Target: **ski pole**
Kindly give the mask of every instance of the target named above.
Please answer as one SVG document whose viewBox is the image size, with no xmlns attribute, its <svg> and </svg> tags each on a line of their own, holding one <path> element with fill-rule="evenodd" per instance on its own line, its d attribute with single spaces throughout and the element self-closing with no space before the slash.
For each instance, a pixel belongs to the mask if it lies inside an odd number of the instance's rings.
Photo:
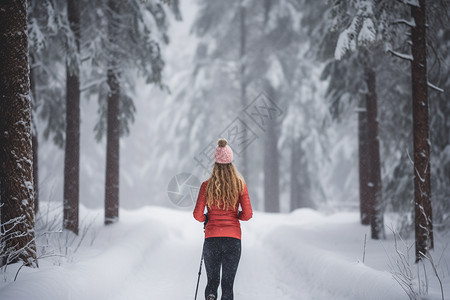
<svg viewBox="0 0 450 300">
<path fill-rule="evenodd" d="M 201 273 L 203 258 L 203 250 L 202 253 L 200 264 L 198 275 L 198 277 L 196 289 L 195 296 L 194 300 L 198 299 L 197 298 L 198 289 Z"/>
<path fill-rule="evenodd" d="M 200 265 L 198 273 L 198 278 L 196 288 L 195 296 L 194 300 L 198 299 L 197 298 L 198 289 L 201 273 L 202 266 L 204 255 L 204 245 L 202 249 L 202 254 L 201 258 Z M 205 228 L 208 221 L 208 214 L 205 214 L 206 220 L 205 218 L 204 226 L 204 230 L 205 232 Z"/>
</svg>

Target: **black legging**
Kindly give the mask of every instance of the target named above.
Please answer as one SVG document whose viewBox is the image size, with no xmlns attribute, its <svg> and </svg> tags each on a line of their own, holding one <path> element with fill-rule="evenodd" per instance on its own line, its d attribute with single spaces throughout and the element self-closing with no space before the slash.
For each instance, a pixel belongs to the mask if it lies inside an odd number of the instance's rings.
<svg viewBox="0 0 450 300">
<path fill-rule="evenodd" d="M 213 237 L 205 239 L 203 251 L 204 251 L 204 259 L 208 282 L 205 291 L 205 299 L 212 294 L 217 300 L 217 291 L 220 281 L 220 269 L 222 266 L 222 279 L 221 283 L 222 291 L 222 300 L 233 300 L 233 285 L 241 254 L 241 240 L 236 238 L 228 237 Z"/>
</svg>

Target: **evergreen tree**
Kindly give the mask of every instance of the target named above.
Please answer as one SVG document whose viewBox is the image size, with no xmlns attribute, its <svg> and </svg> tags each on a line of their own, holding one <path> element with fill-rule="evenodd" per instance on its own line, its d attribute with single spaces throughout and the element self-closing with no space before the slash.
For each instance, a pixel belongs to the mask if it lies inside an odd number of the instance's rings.
<svg viewBox="0 0 450 300">
<path fill-rule="evenodd" d="M 365 142 L 361 141 L 359 143 L 362 147 L 366 143 L 367 154 L 368 161 L 363 160 L 367 156 L 360 156 L 360 171 L 362 168 L 361 164 L 367 164 L 368 168 L 367 185 L 367 190 L 364 185 L 365 173 L 360 172 L 360 183 L 364 184 L 360 191 L 361 215 L 363 218 L 367 212 L 362 210 L 367 206 L 371 207 L 368 211 L 370 217 L 370 221 L 372 232 L 372 238 L 377 239 L 384 238 L 384 223 L 383 219 L 384 203 L 382 199 L 380 151 L 379 149 L 377 95 L 376 90 L 376 71 L 374 62 L 367 50 L 363 49 L 374 44 L 377 40 L 377 29 L 374 22 L 375 17 L 374 10 L 374 3 L 369 0 L 360 0 L 355 2 L 349 1 L 332 1 L 332 13 L 335 17 L 336 23 L 333 25 L 339 28 L 345 24 L 349 24 L 339 35 L 336 47 L 335 58 L 339 60 L 349 51 L 356 51 L 357 46 L 364 48 L 357 53 L 357 59 L 362 70 L 365 89 L 367 125 L 366 129 L 367 139 Z M 364 149 L 360 149 L 360 154 L 364 154 Z M 371 51 L 375 51 L 375 47 L 371 47 Z M 361 122 L 365 121 L 360 118 L 357 119 Z M 358 126 L 363 129 L 363 123 Z"/>
<path fill-rule="evenodd" d="M 89 2 L 87 8 L 90 12 L 85 15 L 87 25 L 82 31 L 83 39 L 90 41 L 85 50 L 86 68 L 99 96 L 99 120 L 95 128 L 97 140 L 100 140 L 106 132 L 107 143 L 106 158 L 105 203 L 105 224 L 114 223 L 118 219 L 119 199 L 119 137 L 129 133 L 129 123 L 134 121 L 135 107 L 133 101 L 133 83 L 136 75 L 145 77 L 147 83 L 154 83 L 162 89 L 166 89 L 162 79 L 162 70 L 164 65 L 159 44 L 168 42 L 166 12 L 162 4 L 156 1 L 145 1 L 131 0 L 122 2 L 98 0 Z M 171 8 L 179 19 L 177 2 L 173 2 Z"/>
<path fill-rule="evenodd" d="M 39 1 L 31 0 L 29 9 L 30 39 L 30 56 L 33 62 L 31 70 L 31 84 L 34 103 L 34 115 L 38 115 L 47 120 L 47 126 L 44 132 L 44 137 L 48 138 L 51 134 L 55 143 L 60 147 L 65 149 L 64 176 L 64 212 L 63 227 L 76 233 L 78 232 L 79 156 L 79 135 L 80 113 L 79 109 L 80 89 L 79 71 L 80 59 L 80 10 L 78 1 Z M 66 76 L 58 73 L 65 64 Z M 34 169 L 35 176 L 38 176 L 37 160 Z M 35 155 L 37 158 L 37 142 L 36 149 Z M 63 101 L 65 95 L 66 101 Z"/>
<path fill-rule="evenodd" d="M 433 223 L 431 201 L 431 188 L 432 174 L 440 175 L 431 169 L 431 156 L 430 149 L 434 147 L 430 135 L 429 125 L 430 121 L 438 117 L 429 114 L 428 86 L 441 92 L 443 91 L 428 82 L 428 59 L 429 45 L 428 41 L 432 41 L 435 37 L 428 35 L 429 28 L 436 33 L 440 27 L 437 24 L 448 18 L 448 5 L 443 1 L 436 1 L 430 4 L 430 12 L 428 12 L 426 2 L 420 1 L 397 3 L 393 4 L 386 1 L 379 4 L 392 23 L 403 25 L 410 29 L 410 33 L 403 36 L 404 48 L 400 52 L 389 49 L 393 56 L 409 61 L 411 65 L 411 83 L 413 138 L 413 151 L 414 195 L 414 203 L 416 250 L 416 261 L 420 260 L 434 245 L 433 230 Z M 435 44 L 433 48 L 435 61 L 442 61 L 436 53 Z M 407 49 L 409 43 L 411 50 L 411 54 L 403 54 Z"/>
</svg>

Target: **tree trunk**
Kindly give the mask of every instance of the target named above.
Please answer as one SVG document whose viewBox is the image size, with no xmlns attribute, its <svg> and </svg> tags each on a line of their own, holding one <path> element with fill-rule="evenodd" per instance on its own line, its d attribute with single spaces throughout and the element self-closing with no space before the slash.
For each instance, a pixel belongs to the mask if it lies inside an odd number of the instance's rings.
<svg viewBox="0 0 450 300">
<path fill-rule="evenodd" d="M 300 162 L 299 147 L 299 140 L 294 137 L 292 141 L 291 152 L 291 166 L 290 175 L 290 210 L 292 211 L 299 208 L 299 201 L 301 189 L 299 179 L 299 171 L 300 167 L 299 160 Z"/>
<path fill-rule="evenodd" d="M 31 134 L 31 106 L 29 76 L 27 31 L 27 0 L 2 0 L 0 4 L 0 143 L 0 172 L 1 226 L 4 244 L 0 246 L 0 255 L 2 259 L 2 265 L 16 262 L 20 260 L 26 264 L 33 266 L 37 265 L 34 226 L 34 201 L 32 161 L 33 160 Z"/>
<path fill-rule="evenodd" d="M 315 206 L 313 202 L 310 197 L 310 181 L 308 175 L 307 167 L 307 163 L 305 157 L 305 153 L 301 146 L 301 142 L 302 138 L 294 138 L 292 142 L 291 154 L 290 189 L 291 193 L 290 194 L 290 210 L 292 211 L 299 208 L 314 208 Z"/>
<path fill-rule="evenodd" d="M 71 63 L 67 62 L 66 69 L 66 128 L 65 151 L 64 180 L 64 228 L 72 231 L 78 235 L 79 219 L 79 158 L 80 136 L 80 92 L 79 67 L 77 63 Z M 74 34 L 78 55 L 80 50 L 80 5 L 78 0 L 68 0 L 68 16 L 70 27 Z"/>
<path fill-rule="evenodd" d="M 419 0 L 419 8 L 411 4 L 411 13 L 416 25 L 411 29 L 412 53 L 413 59 L 411 63 L 412 83 L 413 119 L 414 153 L 414 188 L 415 210 L 415 217 L 416 261 L 419 261 L 434 245 L 433 234 L 431 198 L 430 157 L 430 146 L 428 112 L 428 95 L 427 90 L 428 86 L 427 73 L 426 44 L 426 11 L 425 0 Z"/>
<path fill-rule="evenodd" d="M 358 129 L 359 151 L 359 179 L 360 201 L 360 216 L 361 224 L 366 225 L 370 225 L 370 210 L 369 187 L 369 163 L 367 121 L 367 113 L 366 106 L 363 102 L 358 111 Z"/>
<path fill-rule="evenodd" d="M 376 80 L 376 74 L 371 66 L 365 65 L 365 79 L 368 89 L 366 96 L 367 116 L 367 129 L 369 156 L 369 180 L 368 187 L 369 196 L 368 198 L 371 205 L 370 213 L 371 231 L 371 235 L 372 239 L 382 239 L 385 237 L 383 211 L 384 209 L 381 192 L 381 181 L 380 158 L 378 130 L 377 107 Z"/>
<path fill-rule="evenodd" d="M 120 130 L 119 109 L 120 94 L 119 71 L 118 67 L 114 58 L 115 54 L 112 50 L 109 58 L 107 74 L 107 83 L 109 87 L 109 92 L 107 98 L 107 130 L 106 169 L 105 192 L 105 224 L 110 224 L 114 223 L 118 220 L 119 210 L 119 162 Z M 117 1 L 109 0 L 108 5 L 109 12 L 108 37 L 110 45 L 114 45 L 117 38 L 117 26 L 121 23 L 116 19 L 119 12 Z"/>
<path fill-rule="evenodd" d="M 243 0 L 241 0 L 240 13 L 240 97 L 241 103 L 244 108 L 247 106 L 246 91 L 247 86 L 246 77 L 246 64 L 245 60 L 246 52 L 246 8 L 243 4 Z M 245 148 L 242 152 L 242 157 L 241 164 L 242 168 L 241 171 L 244 178 L 248 178 L 248 160 L 247 149 Z M 244 129 L 242 140 L 246 141 L 248 137 L 247 131 Z M 245 124 L 246 122 L 246 116 L 243 112 L 242 117 Z"/>
<path fill-rule="evenodd" d="M 267 129 L 265 136 L 264 149 L 264 194 L 265 212 L 280 212 L 279 195 L 279 170 L 278 149 L 277 145 L 278 141 L 276 118 L 272 119 L 268 118 Z M 273 94 L 273 89 L 269 86 L 268 92 L 271 99 L 274 99 Z"/>
<path fill-rule="evenodd" d="M 30 85 L 31 93 L 32 101 L 31 99 L 32 110 L 31 117 L 32 139 L 33 165 L 33 171 L 34 193 L 34 210 L 36 214 L 39 209 L 39 175 L 38 152 L 38 133 L 36 124 L 37 106 L 37 94 L 36 87 L 35 72 L 33 69 L 34 60 L 34 56 L 30 53 L 29 57 L 30 59 Z"/>
<path fill-rule="evenodd" d="M 117 76 L 114 72 L 114 68 L 108 69 L 108 77 L 107 81 L 110 89 L 108 96 L 107 115 L 107 138 L 106 161 L 106 171 L 105 194 L 105 224 L 110 224 L 116 222 L 118 218 L 119 202 L 119 148 L 120 134 L 119 107 L 120 87 Z"/>
</svg>

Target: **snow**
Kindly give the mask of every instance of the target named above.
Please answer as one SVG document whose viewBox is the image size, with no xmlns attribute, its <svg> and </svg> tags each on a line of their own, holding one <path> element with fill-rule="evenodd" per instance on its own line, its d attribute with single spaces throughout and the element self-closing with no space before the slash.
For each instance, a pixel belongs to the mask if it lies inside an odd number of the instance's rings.
<svg viewBox="0 0 450 300">
<path fill-rule="evenodd" d="M 375 41 L 376 32 L 375 29 L 372 19 L 369 18 L 365 18 L 361 29 L 358 36 L 358 42 L 359 42 L 363 44 L 371 43 Z"/>
<path fill-rule="evenodd" d="M 352 26 L 349 28 L 344 30 L 344 31 L 340 33 L 334 55 L 336 60 L 340 60 L 345 54 L 348 50 L 353 51 L 356 49 L 356 43 L 354 38 L 351 37 L 355 34 L 353 27 Z"/>
<path fill-rule="evenodd" d="M 82 206 L 80 210 L 82 223 L 79 236 L 71 243 L 65 241 L 64 233 L 49 232 L 37 244 L 40 252 L 47 251 L 46 257 L 39 260 L 40 269 L 22 268 L 17 277 L 17 281 L 13 280 L 21 264 L 10 265 L 2 275 L 4 279 L 0 284 L 0 299 L 44 299 L 48 300 L 77 299 L 190 299 L 194 297 L 203 239 L 202 225 L 193 219 L 191 211 L 154 207 L 145 207 L 135 211 L 121 210 L 119 223 L 104 227 L 101 210 L 91 210 Z M 273 214 L 256 212 L 250 221 L 242 223 L 242 256 L 235 283 L 235 299 L 281 299 L 407 299 L 406 294 L 393 278 L 387 263 L 395 257 L 392 234 L 384 241 L 370 240 L 370 228 L 359 224 L 359 212 L 344 212 L 328 215 L 309 209 L 301 209 L 288 214 Z M 434 257 L 442 256 L 438 271 L 442 278 L 446 295 L 450 292 L 450 275 L 447 264 L 450 253 L 441 249 L 446 239 L 437 237 Z M 430 283 L 428 299 L 440 299 L 438 284 L 430 271 L 427 276 Z M 59 207 L 41 215 L 41 220 L 58 220 Z M 203 267 L 200 283 L 198 299 L 201 299 L 206 282 L 206 275 Z M 365 234 L 368 238 L 365 250 L 365 263 L 362 262 Z M 41 203 L 43 212 L 49 207 L 47 203 Z M 55 241 L 58 233 L 60 245 Z"/>
<path fill-rule="evenodd" d="M 280 61 L 277 59 L 276 55 L 271 55 L 269 59 L 269 67 L 267 73 L 267 78 L 271 83 L 273 87 L 273 88 L 278 89 L 283 82 L 284 80 L 284 75 Z"/>
</svg>

